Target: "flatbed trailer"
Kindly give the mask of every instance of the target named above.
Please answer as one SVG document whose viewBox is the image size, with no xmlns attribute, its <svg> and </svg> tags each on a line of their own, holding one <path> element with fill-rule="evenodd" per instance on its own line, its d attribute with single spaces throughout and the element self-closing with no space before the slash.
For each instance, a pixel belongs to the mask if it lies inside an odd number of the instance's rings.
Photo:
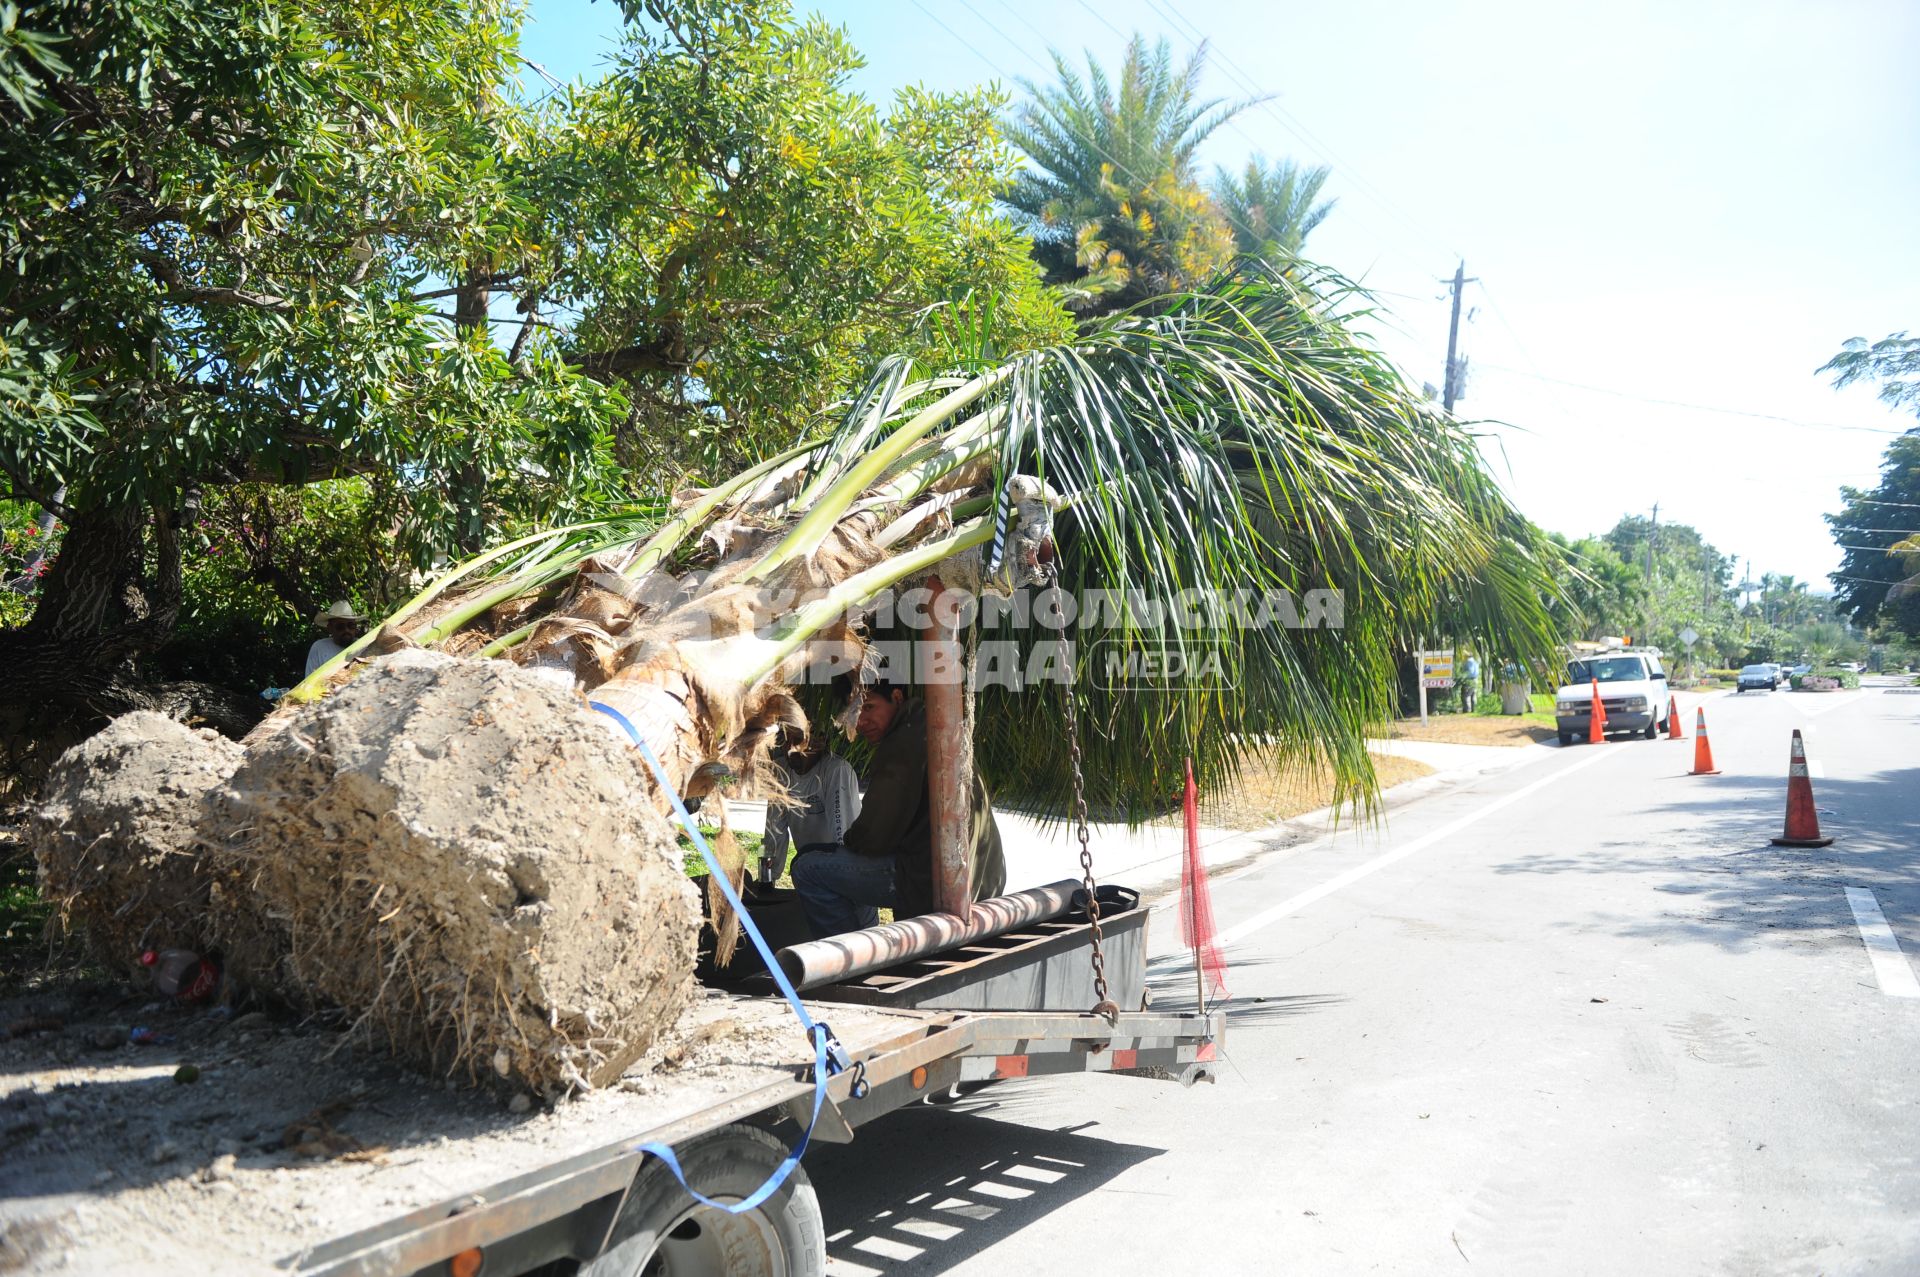
<svg viewBox="0 0 1920 1277">
<path fill-rule="evenodd" d="M 776 995 L 711 991 L 630 1080 L 540 1113 L 512 1114 L 470 1092 L 453 1094 L 394 1067 L 338 1056 L 304 1062 L 298 1035 L 269 1042 L 295 1058 L 254 1075 L 243 1060 L 224 1064 L 221 1044 L 177 1052 L 118 1047 L 110 1062 L 31 1072 L 30 1037 L 0 1052 L 0 1272 L 291 1273 L 323 1277 L 704 1274 L 818 1274 L 826 1260 L 818 1201 L 801 1168 L 762 1204 L 736 1215 L 695 1202 L 647 1145 L 671 1147 L 691 1184 L 718 1201 L 739 1203 L 787 1157 L 815 1110 L 814 1054 L 787 1004 Z M 1090 928 L 1082 918 L 1050 918 L 808 992 L 809 1014 L 833 1030 L 851 1065 L 829 1076 L 811 1139 L 841 1143 L 884 1112 L 950 1094 L 956 1086 L 1075 1072 L 1115 1072 L 1186 1083 L 1210 1079 L 1224 1031 L 1222 1015 L 1159 1014 L 1145 1008 L 1145 909 L 1106 919 L 1106 973 L 1123 1011 L 1112 1019 L 1091 1013 Z M 287 1133 L 219 1156 L 220 1130 L 265 1125 Z M 170 1070 L 190 1054 L 210 1061 L 197 1083 L 176 1084 Z M 312 1121 L 322 1138 L 319 1158 L 284 1147 Z M 144 1147 L 163 1108 L 174 1149 Z M 95 1141 L 57 1138 L 77 1117 L 99 1134 Z"/>
</svg>

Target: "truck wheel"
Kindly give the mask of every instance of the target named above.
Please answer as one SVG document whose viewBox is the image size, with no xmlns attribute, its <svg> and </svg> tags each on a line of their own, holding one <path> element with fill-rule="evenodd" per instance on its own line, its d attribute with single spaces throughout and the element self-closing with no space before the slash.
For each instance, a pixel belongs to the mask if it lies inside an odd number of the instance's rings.
<svg viewBox="0 0 1920 1277">
<path fill-rule="evenodd" d="M 1652 740 L 1658 739 L 1659 731 L 1659 719 L 1657 719 L 1648 725 L 1644 730 L 1645 739 Z"/>
<path fill-rule="evenodd" d="M 803 1168 L 796 1167 L 779 1189 L 755 1209 L 736 1215 L 701 1205 L 689 1197 L 663 1162 L 649 1158 L 638 1173 L 602 1256 L 578 1270 L 583 1277 L 817 1277 L 825 1271 L 825 1237 L 817 1196 Z M 769 1178 L 789 1152 L 776 1137 L 755 1128 L 735 1124 L 698 1137 L 675 1149 L 687 1181 L 707 1196 L 726 1203 L 743 1200 Z"/>
<path fill-rule="evenodd" d="M 1573 743 L 1573 734 L 1567 731 L 1559 731 L 1558 736 L 1559 744 L 1564 747 L 1569 746 Z"/>
</svg>

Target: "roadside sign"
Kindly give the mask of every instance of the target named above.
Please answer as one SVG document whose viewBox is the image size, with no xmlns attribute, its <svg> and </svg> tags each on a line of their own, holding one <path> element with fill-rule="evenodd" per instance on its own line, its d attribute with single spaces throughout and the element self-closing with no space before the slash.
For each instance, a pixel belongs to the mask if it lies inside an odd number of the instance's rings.
<svg viewBox="0 0 1920 1277">
<path fill-rule="evenodd" d="M 1421 687 L 1433 689 L 1451 687 L 1454 683 L 1454 655 L 1452 651 L 1427 651 L 1418 653 L 1421 664 Z"/>
<path fill-rule="evenodd" d="M 1697 641 L 1700 636 L 1697 632 L 1690 627 L 1688 627 L 1681 632 L 1679 636 L 1683 644 L 1690 647 Z"/>
</svg>

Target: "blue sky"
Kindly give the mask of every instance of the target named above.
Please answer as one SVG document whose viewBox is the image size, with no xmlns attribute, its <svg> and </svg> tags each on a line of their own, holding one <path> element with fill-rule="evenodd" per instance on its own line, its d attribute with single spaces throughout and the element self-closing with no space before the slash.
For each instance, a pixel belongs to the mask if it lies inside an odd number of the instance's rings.
<svg viewBox="0 0 1920 1277">
<path fill-rule="evenodd" d="M 854 86 L 882 104 L 909 83 L 940 89 L 1047 76 L 1046 48 L 1116 63 L 1130 31 L 1168 39 L 1180 55 L 1209 42 L 1208 93 L 1231 99 L 1272 94 L 1212 137 L 1206 160 L 1235 166 L 1253 151 L 1331 165 L 1336 211 L 1309 239 L 1308 254 L 1371 286 L 1390 315 L 1372 322 L 1372 336 L 1417 381 L 1440 384 L 1448 322 L 1442 282 L 1462 256 L 1471 276 L 1461 345 L 1472 366 L 1461 415 L 1505 422 L 1484 441 L 1492 464 L 1530 517 L 1570 536 L 1606 530 L 1627 510 L 1691 523 L 1722 550 L 1822 585 L 1840 556 L 1818 515 L 1837 506 L 1838 484 L 1872 485 L 1884 446 L 1906 424 L 1859 387 L 1836 393 L 1815 371 L 1846 339 L 1920 327 L 1920 6 L 1903 0 L 1583 5 L 1475 0 L 1471 3 L 1262 3 L 1210 0 L 844 0 L 809 7 L 844 27 L 869 61 Z M 533 0 L 523 51 L 562 78 L 596 75 L 619 32 L 618 10 L 605 1 Z"/>
</svg>

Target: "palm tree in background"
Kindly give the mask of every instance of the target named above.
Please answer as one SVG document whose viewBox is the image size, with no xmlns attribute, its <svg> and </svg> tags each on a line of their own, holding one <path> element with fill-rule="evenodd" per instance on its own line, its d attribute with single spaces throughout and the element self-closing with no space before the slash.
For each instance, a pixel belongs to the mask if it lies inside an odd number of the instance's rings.
<svg viewBox="0 0 1920 1277">
<path fill-rule="evenodd" d="M 1212 187 L 1213 196 L 1230 226 L 1239 254 L 1278 261 L 1298 256 L 1308 235 L 1330 214 L 1336 201 L 1318 199 L 1331 170 L 1326 165 L 1303 168 L 1290 158 L 1271 162 L 1255 154 L 1238 175 L 1223 167 L 1217 168 Z"/>
<path fill-rule="evenodd" d="M 1051 54 L 1058 82 L 1045 86 L 1019 81 L 1029 97 L 1006 124 L 1006 135 L 1032 162 L 1003 196 L 1034 241 L 1034 255 L 1069 306 L 1089 319 L 1201 283 L 1226 267 L 1236 250 L 1233 232 L 1196 174 L 1195 152 L 1208 136 L 1250 103 L 1200 98 L 1199 81 L 1204 63 L 1204 45 L 1178 67 L 1164 38 L 1150 47 L 1138 33 L 1130 41 L 1117 78 L 1088 56 L 1084 76 L 1056 51 Z"/>
</svg>

